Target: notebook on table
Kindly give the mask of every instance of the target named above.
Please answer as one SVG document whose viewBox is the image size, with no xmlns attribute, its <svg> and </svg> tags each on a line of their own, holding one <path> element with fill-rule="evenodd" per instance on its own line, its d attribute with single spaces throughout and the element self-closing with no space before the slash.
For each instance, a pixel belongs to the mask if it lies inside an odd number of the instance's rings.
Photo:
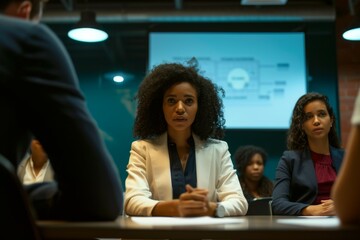
<svg viewBox="0 0 360 240">
<path fill-rule="evenodd" d="M 251 201 L 249 203 L 248 211 L 246 215 L 272 215 L 271 206 L 272 197 L 264 197 L 262 198 L 255 198 Z"/>
</svg>

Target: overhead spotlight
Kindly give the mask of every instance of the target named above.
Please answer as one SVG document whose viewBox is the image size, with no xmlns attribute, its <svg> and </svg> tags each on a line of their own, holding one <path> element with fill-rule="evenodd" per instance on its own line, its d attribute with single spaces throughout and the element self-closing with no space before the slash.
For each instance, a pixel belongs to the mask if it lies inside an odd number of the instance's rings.
<svg viewBox="0 0 360 240">
<path fill-rule="evenodd" d="M 113 77 L 113 81 L 117 83 L 121 83 L 125 80 L 123 76 L 119 75 Z"/>
<path fill-rule="evenodd" d="M 343 35 L 342 35 L 344 39 L 352 41 L 359 41 L 360 39 L 360 22 L 357 22 L 357 24 L 355 24 L 344 32 Z"/>
<path fill-rule="evenodd" d="M 88 42 L 100 42 L 105 40 L 108 38 L 108 34 L 103 30 L 102 30 L 100 26 L 96 21 L 96 16 L 95 12 L 91 11 L 82 11 L 80 21 L 75 25 L 73 29 L 68 32 L 68 36 L 72 39 L 77 41 Z"/>
<path fill-rule="evenodd" d="M 109 82 L 111 82 L 117 84 L 123 84 L 123 83 L 131 81 L 134 77 L 134 75 L 130 73 L 123 71 L 110 71 L 103 74 L 102 79 L 106 80 Z"/>
<path fill-rule="evenodd" d="M 360 41 L 360 19 L 356 14 L 355 9 L 355 5 L 357 2 L 353 0 L 349 0 L 349 4 L 350 14 L 354 19 L 349 26 L 342 35 L 344 39 L 354 41 Z"/>
</svg>

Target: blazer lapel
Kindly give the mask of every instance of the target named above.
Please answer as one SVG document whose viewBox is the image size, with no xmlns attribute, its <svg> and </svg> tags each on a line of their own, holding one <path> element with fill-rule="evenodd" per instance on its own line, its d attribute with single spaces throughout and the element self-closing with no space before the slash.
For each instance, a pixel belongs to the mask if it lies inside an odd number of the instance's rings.
<svg viewBox="0 0 360 240">
<path fill-rule="evenodd" d="M 171 178 L 170 165 L 168 149 L 167 142 L 167 132 L 155 140 L 154 147 L 149 153 L 152 160 L 152 169 L 154 181 L 155 182 L 154 189 L 154 196 L 158 195 L 159 199 L 170 200 L 172 199 L 172 189 Z"/>
<path fill-rule="evenodd" d="M 202 188 L 209 189 L 209 188 L 211 181 L 210 182 L 211 176 L 210 178 L 211 170 L 211 161 L 212 157 L 211 156 L 211 151 L 209 154 L 208 148 L 206 152 L 205 149 L 206 147 L 204 141 L 202 141 L 195 135 L 193 135 L 194 140 L 195 144 L 196 167 L 197 181 L 197 186 L 198 188 Z"/>
<path fill-rule="evenodd" d="M 305 175 L 309 185 L 311 185 L 312 189 L 315 189 L 317 192 L 317 179 L 315 170 L 314 163 L 311 157 L 311 154 L 309 149 L 307 149 L 307 150 L 303 152 L 301 161 L 303 161 L 303 167 L 304 171 L 303 171 Z"/>
<path fill-rule="evenodd" d="M 343 155 L 344 152 L 343 151 L 330 146 L 330 152 L 333 163 L 333 167 L 334 167 L 336 172 L 338 173 L 342 163 Z"/>
</svg>

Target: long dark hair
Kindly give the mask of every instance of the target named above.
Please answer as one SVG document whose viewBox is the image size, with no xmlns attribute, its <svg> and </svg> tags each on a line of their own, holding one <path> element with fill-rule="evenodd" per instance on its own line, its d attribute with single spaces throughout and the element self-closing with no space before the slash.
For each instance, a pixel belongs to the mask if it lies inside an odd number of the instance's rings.
<svg viewBox="0 0 360 240">
<path fill-rule="evenodd" d="M 260 154 L 263 160 L 263 163 L 265 167 L 267 160 L 267 155 L 266 151 L 262 148 L 257 146 L 251 145 L 246 145 L 244 146 L 240 146 L 236 151 L 234 156 L 239 179 L 242 189 L 246 198 L 249 200 L 253 198 L 246 184 L 245 179 L 246 166 L 248 165 L 252 158 L 256 154 Z M 261 197 L 271 197 L 273 189 L 273 182 L 264 175 L 263 175 L 259 181 L 258 188 L 258 192 Z"/>
<path fill-rule="evenodd" d="M 307 136 L 303 130 L 302 126 L 306 119 L 306 116 L 304 110 L 305 106 L 309 103 L 318 100 L 322 101 L 326 107 L 330 117 L 333 121 L 332 126 L 328 134 L 329 144 L 334 147 L 340 148 L 340 144 L 336 130 L 336 118 L 333 110 L 328 101 L 328 97 L 319 93 L 314 92 L 310 92 L 300 97 L 296 103 L 293 110 L 290 127 L 288 131 L 287 140 L 287 146 L 289 150 L 303 150 L 308 148 L 308 141 Z"/>
</svg>

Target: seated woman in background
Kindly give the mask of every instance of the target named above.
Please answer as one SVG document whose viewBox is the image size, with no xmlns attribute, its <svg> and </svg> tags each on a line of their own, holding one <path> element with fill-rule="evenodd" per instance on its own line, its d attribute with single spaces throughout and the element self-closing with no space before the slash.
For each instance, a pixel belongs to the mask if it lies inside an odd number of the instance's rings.
<svg viewBox="0 0 360 240">
<path fill-rule="evenodd" d="M 231 160 L 227 143 L 216 138 L 222 138 L 224 122 L 222 107 L 222 101 L 219 95 L 220 91 L 211 81 L 199 75 L 196 65 L 185 66 L 177 63 L 160 64 L 152 70 L 145 78 L 140 86 L 137 97 L 138 101 L 137 115 L 135 120 L 134 135 L 140 139 L 132 143 L 129 162 L 127 168 L 128 176 L 126 180 L 125 211 L 127 215 L 154 216 L 215 216 L 220 217 L 224 216 L 245 215 L 248 207 Z"/>
<path fill-rule="evenodd" d="M 273 188 L 273 182 L 264 175 L 264 169 L 267 159 L 267 154 L 264 149 L 256 146 L 250 145 L 246 145 L 238 148 L 235 154 L 236 170 L 237 168 L 239 179 L 244 195 L 248 202 L 252 201 L 255 198 L 267 197 L 271 197 Z"/>
<path fill-rule="evenodd" d="M 47 154 L 38 140 L 32 139 L 30 146 L 30 156 L 27 157 L 19 164 L 17 172 L 21 182 L 24 184 L 29 184 L 43 182 L 53 181 L 54 179 L 53 175 L 54 175 L 49 159 Z"/>
<path fill-rule="evenodd" d="M 344 151 L 341 149 L 336 131 L 336 120 L 333 110 L 328 101 L 327 97 L 318 93 L 307 93 L 299 98 L 295 105 L 292 115 L 290 128 L 288 132 L 287 143 L 288 150 L 284 152 L 277 166 L 273 196 L 272 206 L 273 214 L 282 215 L 328 216 L 335 215 L 334 204 L 330 197 L 331 188 L 335 180 L 343 159 Z"/>
</svg>

